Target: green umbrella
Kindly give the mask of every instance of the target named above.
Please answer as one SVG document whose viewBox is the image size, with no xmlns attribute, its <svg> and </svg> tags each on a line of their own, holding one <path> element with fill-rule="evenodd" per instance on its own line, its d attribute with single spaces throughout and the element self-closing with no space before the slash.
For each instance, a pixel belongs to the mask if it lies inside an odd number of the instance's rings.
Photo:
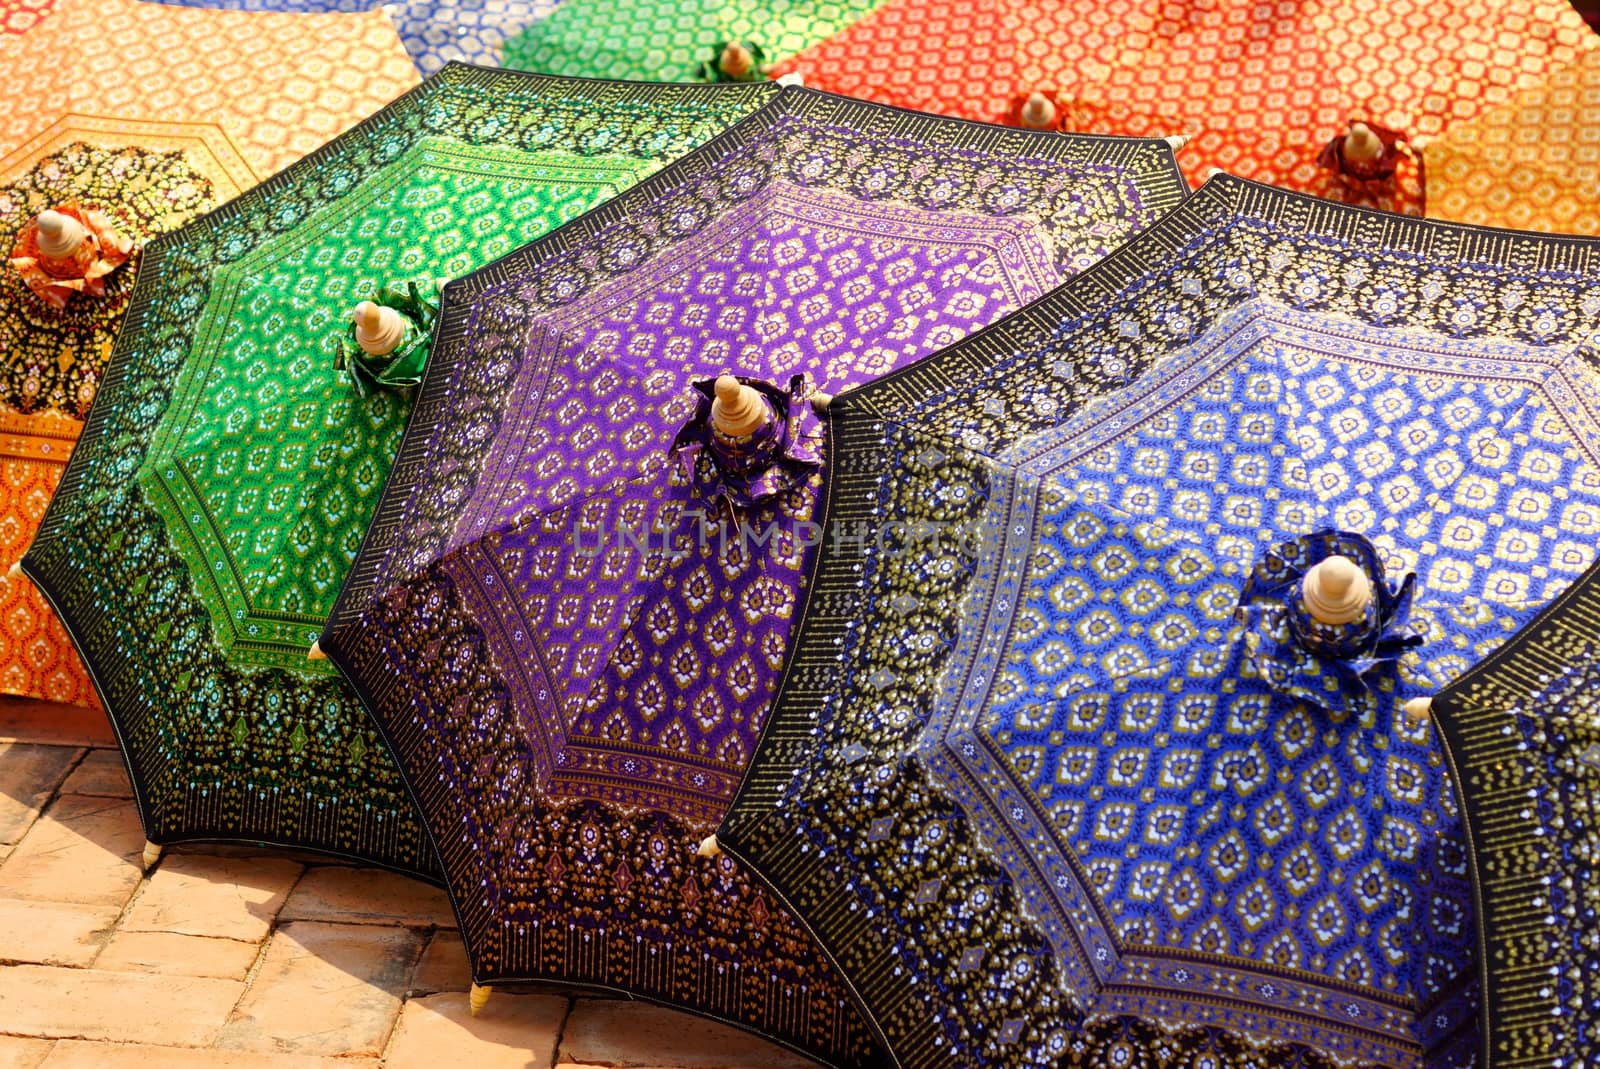
<svg viewBox="0 0 1600 1069">
<path fill-rule="evenodd" d="M 554 13 L 504 42 L 504 65 L 565 75 L 664 80 L 747 80 L 763 77 L 762 66 L 783 60 L 827 38 L 872 13 L 884 0 L 566 0 Z M 751 54 L 744 59 L 754 61 L 747 70 L 742 62 L 726 73 L 718 63 L 728 44 L 742 45 Z"/>
<path fill-rule="evenodd" d="M 428 335 L 432 287 L 481 266 L 601 203 L 759 107 L 776 88 L 635 86 L 557 79 L 453 65 L 279 176 L 180 231 L 151 243 L 94 413 L 24 567 L 50 597 L 84 656 L 129 760 L 147 838 L 154 844 L 200 839 L 251 839 L 329 852 L 431 875 L 436 861 L 396 767 L 357 699 L 329 664 L 306 659 L 369 522 L 411 406 L 407 375 L 356 369 L 348 351 L 352 306 L 396 286 L 420 297 L 404 302 L 402 359 L 416 363 L 415 337 Z"/>
</svg>

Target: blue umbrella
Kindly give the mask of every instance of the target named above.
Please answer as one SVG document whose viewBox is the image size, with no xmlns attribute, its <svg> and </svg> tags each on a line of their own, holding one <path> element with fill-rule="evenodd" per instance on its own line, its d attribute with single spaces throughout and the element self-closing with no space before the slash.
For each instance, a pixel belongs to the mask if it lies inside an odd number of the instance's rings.
<svg viewBox="0 0 1600 1069">
<path fill-rule="evenodd" d="M 773 884 L 841 961 L 901 1064 L 1246 1065 L 1464 1066 L 1477 1051 L 1478 997 L 1465 834 L 1424 700 L 1514 633 L 1594 562 L 1600 526 L 1600 375 L 1580 347 L 1600 328 L 1600 243 L 1403 220 L 1221 176 L 1124 248 L 1026 311 L 889 378 L 836 398 L 831 408 L 828 542 L 773 715 L 719 840 Z"/>
</svg>

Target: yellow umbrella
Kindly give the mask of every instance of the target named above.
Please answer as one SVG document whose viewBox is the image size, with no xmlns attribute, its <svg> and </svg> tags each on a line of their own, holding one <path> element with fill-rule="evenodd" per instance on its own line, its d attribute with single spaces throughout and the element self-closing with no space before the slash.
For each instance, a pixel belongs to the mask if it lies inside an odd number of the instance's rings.
<svg viewBox="0 0 1600 1069">
<path fill-rule="evenodd" d="M 0 262 L 0 572 L 15 563 L 26 550 L 86 418 L 131 291 L 140 244 L 233 198 L 377 109 L 418 81 L 415 70 L 390 22 L 381 11 L 357 14 L 273 14 L 193 9 L 115 0 L 0 0 L 0 86 L 0 250 L 9 262 Z M 94 693 L 65 633 L 32 583 L 15 573 L 0 579 L 0 691 L 93 705 Z M 68 232 L 55 239 L 38 229 L 38 214 L 56 209 L 68 218 L 46 224 Z"/>
<path fill-rule="evenodd" d="M 1427 173 L 1427 214 L 1445 219 L 1487 225 L 1585 235 L 1600 235 L 1600 50 L 1590 50 L 1532 88 L 1466 122 L 1454 125 L 1423 149 Z"/>
</svg>

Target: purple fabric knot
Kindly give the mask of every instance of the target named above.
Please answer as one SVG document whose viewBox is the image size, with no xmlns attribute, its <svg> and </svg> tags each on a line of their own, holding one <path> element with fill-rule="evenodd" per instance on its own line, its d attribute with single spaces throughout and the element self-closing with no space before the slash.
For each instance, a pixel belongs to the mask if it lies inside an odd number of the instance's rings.
<svg viewBox="0 0 1600 1069">
<path fill-rule="evenodd" d="M 807 445 L 809 424 L 817 420 L 806 401 L 816 390 L 809 374 L 793 375 L 786 390 L 758 378 L 736 376 L 740 382 L 757 390 L 772 417 L 749 435 L 730 436 L 717 429 L 711 419 L 715 377 L 696 381 L 692 387 L 700 394 L 695 413 L 675 437 L 672 450 L 683 462 L 687 476 L 706 499 L 727 504 L 731 511 L 754 509 L 780 494 L 804 483 L 821 465 L 821 457 Z"/>
</svg>

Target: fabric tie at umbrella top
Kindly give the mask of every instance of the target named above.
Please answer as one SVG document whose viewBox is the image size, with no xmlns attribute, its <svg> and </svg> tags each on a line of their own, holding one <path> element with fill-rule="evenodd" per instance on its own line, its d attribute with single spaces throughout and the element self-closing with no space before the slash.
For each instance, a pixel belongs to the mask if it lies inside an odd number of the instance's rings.
<svg viewBox="0 0 1600 1069">
<path fill-rule="evenodd" d="M 437 877 L 433 850 L 392 758 L 354 694 L 326 662 L 306 659 L 375 506 L 411 403 L 411 390 L 391 382 L 360 394 L 336 365 L 350 338 L 352 307 L 394 285 L 460 276 L 581 215 L 744 116 L 780 91 L 774 86 L 642 86 L 566 80 L 452 65 L 315 154 L 196 223 L 151 243 L 103 393 L 24 567 L 49 593 L 95 672 L 128 757 L 148 837 L 157 843 L 216 838 L 288 843 Z M 872 1047 L 840 981 L 793 918 L 730 871 L 702 872 L 695 906 L 663 893 L 653 870 L 600 866 L 528 971 L 594 983 L 687 1006 L 839 1060 Z M 573 831 L 572 852 L 540 875 L 576 885 L 600 833 L 595 824 Z M 669 968 L 638 943 L 644 934 L 680 923 L 695 942 Z M 748 999 L 730 967 L 808 992 L 805 1013 L 781 997 Z"/>
<path fill-rule="evenodd" d="M 1466 1065 L 1477 1050 L 1478 993 L 1465 839 L 1432 725 L 1407 711 L 1505 640 L 1593 563 L 1600 526 L 1600 383 L 1592 340 L 1600 326 L 1600 249 L 1595 243 L 1409 221 L 1218 176 L 1157 225 L 1028 312 L 832 404 L 827 525 L 868 524 L 878 537 L 823 557 L 799 633 L 788 675 L 720 842 L 773 883 L 848 970 L 901 1064 L 1191 1064 Z M 1342 589 L 1370 588 L 1371 617 L 1329 616 L 1326 635 L 1308 637 L 1304 591 L 1315 563 L 1344 556 Z"/>
<path fill-rule="evenodd" d="M 1196 184 L 1214 169 L 1357 204 L 1421 215 L 1424 205 L 1419 155 L 1427 141 L 1535 84 L 1600 43 L 1565 0 L 1516 0 L 1488 5 L 1472 0 L 1372 4 L 1357 0 L 1280 5 L 1241 0 L 1189 4 L 1069 2 L 1045 5 L 1006 0 L 930 5 L 920 0 L 890 0 L 861 21 L 775 67 L 775 73 L 800 72 L 813 87 L 988 121 L 1024 122 L 1019 107 L 1033 93 L 1043 94 L 1042 123 L 1053 128 L 1144 136 L 1191 135 L 1181 161 Z M 1383 131 L 1385 166 L 1367 179 L 1365 165 L 1344 166 L 1339 156 L 1352 122 Z"/>
<path fill-rule="evenodd" d="M 1600 881 L 1595 868 L 1600 843 L 1600 579 L 1597 566 L 1499 650 L 1442 691 L 1432 705 L 1464 803 L 1477 910 L 1476 937 L 1485 972 L 1484 1062 L 1499 1069 L 1555 1065 L 1581 1066 L 1592 1059 L 1600 1032 L 1600 945 L 1594 937 L 1600 918 Z"/>
<path fill-rule="evenodd" d="M 376 715 L 435 836 L 479 984 L 543 976 L 559 961 L 569 977 L 602 978 L 631 947 L 578 961 L 562 949 L 571 920 L 623 910 L 641 883 L 687 912 L 643 937 L 653 956 L 679 970 L 706 943 L 705 887 L 733 884 L 744 930 L 719 936 L 714 953 L 753 1000 L 782 983 L 797 1012 L 816 1013 L 817 997 L 788 975 L 758 974 L 748 954 L 767 940 L 773 902 L 732 859 L 694 855 L 736 788 L 783 668 L 789 630 L 803 600 L 817 549 L 820 423 L 810 403 L 920 358 L 1036 298 L 1157 217 L 1184 193 L 1167 143 L 1035 134 L 922 116 L 791 87 L 726 135 L 568 227 L 446 288 L 434 351 L 384 500 L 320 642 Z M 862 1059 L 862 1050 L 819 1050 L 831 1060 Z"/>
<path fill-rule="evenodd" d="M 0 73 L 13 96 L 0 122 L 0 238 L 11 262 L 0 270 L 0 513 L 10 520 L 1 562 L 9 568 L 28 546 L 92 402 L 131 292 L 141 244 L 238 194 L 415 83 L 415 75 L 382 15 L 253 16 L 191 11 L 121 0 L 61 0 L 49 17 L 0 50 Z M 0 580 L 0 690 L 61 701 L 95 704 L 91 683 L 52 611 L 31 584 L 10 575 Z M 69 268 L 39 260 L 35 219 L 52 208 L 90 225 L 72 259 L 90 258 Z M 101 232 L 114 235 L 96 258 L 90 251 Z M 339 68 L 335 89 L 323 85 L 332 68 Z"/>
</svg>

